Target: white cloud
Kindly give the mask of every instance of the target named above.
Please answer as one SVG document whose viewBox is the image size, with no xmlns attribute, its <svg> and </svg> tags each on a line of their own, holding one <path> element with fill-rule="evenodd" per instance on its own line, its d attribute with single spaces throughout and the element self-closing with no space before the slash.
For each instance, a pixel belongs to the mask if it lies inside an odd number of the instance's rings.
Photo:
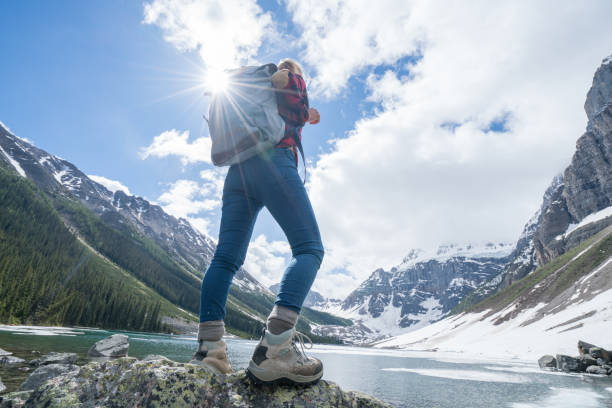
<svg viewBox="0 0 612 408">
<path fill-rule="evenodd" d="M 310 176 L 309 190 L 327 251 L 321 274 L 322 282 L 336 270 L 345 269 L 354 283 L 366 278 L 376 267 L 396 265 L 411 248 L 430 248 L 442 242 L 514 241 L 541 199 L 544 189 L 555 174 L 567 165 L 586 122 L 582 106 L 595 69 L 612 48 L 612 25 L 608 24 L 611 9 L 608 2 L 486 2 L 370 2 L 361 8 L 354 2 L 321 2 L 307 18 L 302 11 L 310 5 L 309 1 L 289 4 L 296 22 L 306 28 L 304 36 L 306 62 L 315 65 L 316 82 L 332 94 L 345 85 L 346 81 L 369 65 L 396 63 L 394 68 L 368 78 L 369 97 L 381 105 L 373 116 L 358 121 L 348 136 L 336 142 L 333 152 L 321 156 Z M 424 56 L 414 66 L 402 67 L 397 58 L 420 53 Z M 490 124 L 505 117 L 506 132 L 489 132 Z M 341 33 L 352 46 L 340 48 Z M 366 33 L 353 41 L 350 35 L 357 31 Z"/>
<path fill-rule="evenodd" d="M 98 183 L 102 185 L 110 191 L 114 193 L 119 190 L 130 196 L 132 195 L 127 186 L 120 182 L 121 181 L 112 180 L 102 176 L 88 175 L 87 177 Z"/>
<path fill-rule="evenodd" d="M 202 217 L 187 217 L 186 219 L 188 220 L 193 227 L 201 233 L 206 235 L 210 235 L 210 233 L 211 223 L 209 219 Z"/>
<path fill-rule="evenodd" d="M 172 44 L 181 51 L 197 51 L 208 68 L 224 68 L 237 65 L 255 56 L 265 38 L 274 34 L 271 15 L 264 12 L 255 0 L 208 0 L 204 1 L 188 0 L 155 0 L 144 5 L 144 23 L 157 25 L 163 30 L 165 40 Z"/>
<path fill-rule="evenodd" d="M 190 132 L 186 131 L 180 132 L 174 129 L 163 132 L 154 138 L 152 144 L 140 150 L 140 156 L 143 160 L 152 157 L 162 158 L 169 156 L 178 156 L 183 165 L 191 164 L 200 162 L 207 163 L 211 163 L 210 154 L 212 141 L 209 137 L 202 137 L 189 142 Z"/>
<path fill-rule="evenodd" d="M 287 0 L 287 7 L 293 16 L 293 21 L 302 32 L 301 41 L 305 47 L 304 60 L 316 70 L 313 84 L 317 91 L 332 97 L 342 90 L 351 76 L 356 72 L 366 67 L 395 62 L 398 58 L 409 55 L 418 50 L 420 38 L 411 21 L 413 2 L 402 0 L 379 0 L 375 2 L 368 0 L 337 1 L 301 0 Z"/>
<path fill-rule="evenodd" d="M 201 181 L 180 179 L 168 185 L 168 189 L 160 195 L 157 200 L 166 212 L 178 218 L 184 218 L 190 221 L 192 225 L 205 234 L 212 235 L 210 230 L 214 225 L 210 215 L 220 208 L 223 185 L 227 168 L 212 168 L 200 172 Z"/>
<path fill-rule="evenodd" d="M 195 181 L 180 179 L 170 185 L 170 188 L 159 196 L 158 200 L 162 205 L 165 211 L 177 217 L 184 217 L 204 211 L 209 211 L 219 207 L 220 203 L 219 199 L 214 199 L 208 198 L 207 189 L 203 187 Z"/>
<path fill-rule="evenodd" d="M 245 269 L 261 283 L 267 287 L 280 282 L 285 269 L 291 258 L 291 252 L 290 247 L 286 241 L 268 241 L 266 237 L 262 234 L 251 240 L 244 265 Z"/>
</svg>

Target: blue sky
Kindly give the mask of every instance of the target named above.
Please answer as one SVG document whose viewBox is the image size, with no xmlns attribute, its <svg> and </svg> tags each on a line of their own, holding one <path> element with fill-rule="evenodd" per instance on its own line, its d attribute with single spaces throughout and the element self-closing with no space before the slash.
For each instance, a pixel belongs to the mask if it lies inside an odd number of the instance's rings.
<svg viewBox="0 0 612 408">
<path fill-rule="evenodd" d="M 395 265 L 411 248 L 432 248 L 447 242 L 515 242 L 527 218 L 536 210 L 549 180 L 569 163 L 576 141 L 587 123 L 582 107 L 593 74 L 603 58 L 612 53 L 612 6 L 607 2 L 512 2 L 501 5 L 469 0 L 458 7 L 435 1 L 335 1 L 175 0 L 126 1 L 110 0 L 103 2 L 73 1 L 3 2 L 0 6 L 1 88 L 0 121 L 41 148 L 69 160 L 85 172 L 121 182 L 134 194 L 153 200 L 177 216 L 186 216 L 216 239 L 219 216 L 218 184 L 224 175 L 207 162 L 209 158 L 193 159 L 194 146 L 206 146 L 208 133 L 202 115 L 208 106 L 201 87 L 206 70 L 220 61 L 238 64 L 277 61 L 285 55 L 299 59 L 307 70 L 311 104 L 321 110 L 322 124 L 304 129 L 304 143 L 310 171 L 309 191 L 328 252 L 315 287 L 335 296 L 343 296 L 378 267 Z M 246 267 L 265 284 L 277 281 L 289 256 L 282 232 L 266 213 L 257 223 Z M 163 133 L 179 148 L 154 147 Z M 186 144 L 178 139 L 189 131 Z"/>
<path fill-rule="evenodd" d="M 190 130 L 191 140 L 208 133 L 202 115 L 208 107 L 203 88 L 189 89 L 201 84 L 204 64 L 196 52 L 181 52 L 165 41 L 157 26 L 143 24 L 143 3 L 131 1 L 112 0 L 103 3 L 76 1 L 63 2 L 60 7 L 50 2 L 13 2 L 2 5 L 3 24 L 0 28 L 0 39 L 4 57 L 1 80 L 3 92 L 7 97 L 0 101 L 1 120 L 19 135 L 33 141 L 40 147 L 73 162 L 87 174 L 100 175 L 125 184 L 131 192 L 155 201 L 169 184 L 178 179 L 196 178 L 200 170 L 213 167 L 204 163 L 182 166 L 175 157 L 143 161 L 138 154 L 140 149 L 150 144 L 153 137 L 168 129 Z M 310 159 L 331 148 L 326 141 L 331 137 L 342 137 L 352 124 L 370 104 L 364 102 L 363 86 L 355 85 L 340 100 L 326 101 L 311 98 L 311 105 L 318 107 L 324 119 L 320 125 L 305 132 L 304 145 Z M 282 233 L 268 217 L 264 216 L 254 234 L 265 233 L 273 239 L 282 239 Z M 273 1 L 260 4 L 280 19 L 288 18 L 285 9 Z M 280 49 L 276 54 L 269 54 L 269 61 L 275 62 L 285 55 Z M 296 57 L 294 48 L 287 54 Z"/>
</svg>

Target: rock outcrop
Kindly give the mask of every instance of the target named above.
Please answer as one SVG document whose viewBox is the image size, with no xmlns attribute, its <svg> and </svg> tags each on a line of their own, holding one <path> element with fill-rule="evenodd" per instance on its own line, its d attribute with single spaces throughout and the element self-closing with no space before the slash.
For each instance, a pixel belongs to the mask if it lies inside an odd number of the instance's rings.
<svg viewBox="0 0 612 408">
<path fill-rule="evenodd" d="M 567 242 L 569 234 L 566 233 L 572 224 L 577 225 L 588 216 L 612 205 L 612 59 L 607 58 L 596 72 L 585 103 L 585 109 L 588 119 L 586 132 L 577 140 L 575 152 L 570 164 L 563 173 L 563 183 L 558 183 L 552 200 L 546 211 L 542 213 L 541 220 L 535 235 L 534 248 L 539 265 L 546 263 L 579 242 Z M 612 219 L 600 224 L 599 228 L 582 237 L 583 241 L 611 223 Z"/>
<path fill-rule="evenodd" d="M 24 383 L 20 386 L 20 390 L 24 391 L 29 390 L 33 390 L 37 388 L 48 380 L 70 372 L 75 372 L 79 370 L 78 366 L 70 364 L 50 364 L 39 367 L 30 374 Z"/>
<path fill-rule="evenodd" d="M 579 356 L 573 357 L 559 354 L 554 357 L 547 355 L 541 357 L 538 361 L 540 368 L 548 370 L 578 373 L 586 373 L 598 375 L 612 375 L 612 362 L 610 358 L 612 352 L 588 343 L 579 340 L 578 345 Z"/>
<path fill-rule="evenodd" d="M 129 345 L 129 337 L 121 334 L 115 334 L 97 342 L 89 349 L 88 354 L 91 357 L 105 357 L 114 358 L 127 356 Z"/>
<path fill-rule="evenodd" d="M 75 364 L 79 356 L 75 353 L 64 353 L 52 352 L 42 357 L 30 361 L 29 364 L 36 367 L 45 365 L 54 364 Z"/>
<path fill-rule="evenodd" d="M 470 302 L 475 303 L 511 285 L 539 267 L 580 244 L 612 224 L 612 217 L 607 212 L 612 205 L 612 56 L 605 59 L 594 75 L 592 86 L 587 95 L 585 106 L 588 121 L 586 132 L 576 141 L 576 150 L 569 165 L 562 173 L 555 176 L 544 194 L 541 206 L 526 224 L 518 241 L 511 261 L 500 275 L 478 288 L 471 296 Z"/>
<path fill-rule="evenodd" d="M 11 355 L 8 355 L 0 357 L 0 367 L 5 366 L 12 366 L 21 364 L 26 360 Z"/>
<path fill-rule="evenodd" d="M 31 406 L 59 407 L 76 406 L 102 406 L 125 407 L 143 406 L 152 407 L 282 407 L 298 406 L 303 407 L 389 407 L 391 406 L 372 397 L 356 392 L 345 392 L 332 382 L 320 381 L 317 385 L 305 387 L 285 386 L 255 386 L 246 376 L 243 371 L 229 376 L 218 376 L 199 366 L 174 362 L 166 359 L 139 361 L 134 358 L 122 358 L 105 362 L 87 364 L 79 369 L 62 374 L 52 380 L 47 382 L 29 394 L 13 393 L 0 398 L 0 407 Z"/>
</svg>

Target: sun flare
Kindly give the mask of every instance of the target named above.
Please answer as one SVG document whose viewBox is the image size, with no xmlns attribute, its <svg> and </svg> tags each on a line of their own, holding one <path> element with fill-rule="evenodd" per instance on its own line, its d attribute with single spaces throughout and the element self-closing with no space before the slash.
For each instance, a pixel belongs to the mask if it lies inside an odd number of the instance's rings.
<svg viewBox="0 0 612 408">
<path fill-rule="evenodd" d="M 229 79 L 227 74 L 224 70 L 216 69 L 208 70 L 205 76 L 204 84 L 207 91 L 214 94 L 223 92 L 226 90 L 229 83 Z"/>
</svg>

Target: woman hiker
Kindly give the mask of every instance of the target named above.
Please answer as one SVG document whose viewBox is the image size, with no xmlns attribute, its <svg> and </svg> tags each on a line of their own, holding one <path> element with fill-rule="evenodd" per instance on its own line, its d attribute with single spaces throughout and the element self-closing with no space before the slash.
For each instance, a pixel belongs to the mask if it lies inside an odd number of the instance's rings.
<svg viewBox="0 0 612 408">
<path fill-rule="evenodd" d="M 301 384 L 316 383 L 323 375 L 322 363 L 317 359 L 304 355 L 304 335 L 296 331 L 295 327 L 302 305 L 319 269 L 324 253 L 317 222 L 306 191 L 297 169 L 298 158 L 297 150 L 301 148 L 301 130 L 306 123 L 317 124 L 321 120 L 318 111 L 309 107 L 307 92 L 300 65 L 293 60 L 285 59 L 278 66 L 278 70 L 272 77 L 272 84 L 277 89 L 278 111 L 286 123 L 284 137 L 275 148 L 230 167 L 224 183 L 222 213 L 218 243 L 214 256 L 204 276 L 201 291 L 200 320 L 198 336 L 198 348 L 191 362 L 204 365 L 219 373 L 233 373 L 222 336 L 224 332 L 225 305 L 233 276 L 243 263 L 258 213 L 265 206 L 283 230 L 290 244 L 293 257 L 283 276 L 274 307 L 267 319 L 266 328 L 250 362 L 247 373 L 258 382 L 288 381 Z"/>
</svg>

